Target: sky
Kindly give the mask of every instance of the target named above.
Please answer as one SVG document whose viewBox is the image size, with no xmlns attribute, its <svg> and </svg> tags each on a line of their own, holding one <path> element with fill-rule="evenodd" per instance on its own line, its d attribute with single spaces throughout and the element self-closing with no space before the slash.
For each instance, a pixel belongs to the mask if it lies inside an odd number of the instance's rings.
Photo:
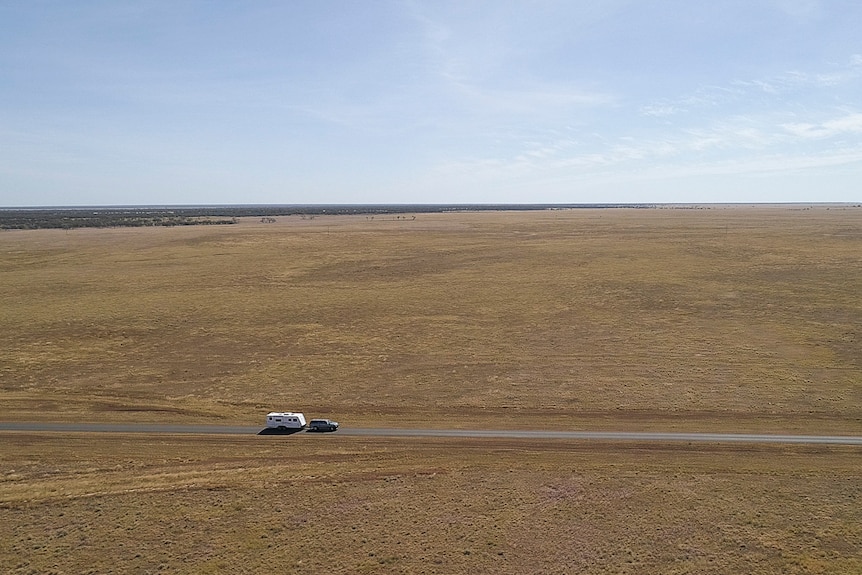
<svg viewBox="0 0 862 575">
<path fill-rule="evenodd" d="M 485 0 L 257 0 L 253 2 L 174 0 L 0 0 L 0 206 L 196 205 L 207 204 L 376 204 L 860 202 L 862 195 L 862 3 L 855 0 Z"/>
</svg>

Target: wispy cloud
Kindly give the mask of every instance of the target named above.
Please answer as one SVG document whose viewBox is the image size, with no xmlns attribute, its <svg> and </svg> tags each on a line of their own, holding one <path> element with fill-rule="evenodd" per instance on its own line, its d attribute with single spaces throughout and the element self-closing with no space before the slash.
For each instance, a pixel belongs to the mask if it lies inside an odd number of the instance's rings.
<svg viewBox="0 0 862 575">
<path fill-rule="evenodd" d="M 742 116 L 719 121 L 707 126 L 639 136 L 623 136 L 615 138 L 593 137 L 588 140 L 566 139 L 524 142 L 522 151 L 511 157 L 488 157 L 450 162 L 440 167 L 440 173 L 452 178 L 457 177 L 501 182 L 543 180 L 582 182 L 621 182 L 642 179 L 682 178 L 713 175 L 738 176 L 766 175 L 786 171 L 796 172 L 834 166 L 858 164 L 862 161 L 862 143 L 857 136 L 862 133 L 862 113 L 848 113 L 817 124 L 778 124 L 767 119 Z M 835 138 L 834 146 L 810 148 L 806 142 Z M 841 141 L 840 136 L 853 136 L 849 141 Z"/>
<path fill-rule="evenodd" d="M 776 102 L 787 103 L 785 99 L 793 96 L 795 101 L 807 91 L 829 90 L 833 91 L 837 88 L 854 86 L 862 79 L 862 55 L 855 54 L 843 63 L 831 65 L 822 70 L 814 71 L 791 70 L 761 78 L 735 79 L 723 85 L 703 85 L 686 94 L 673 98 L 666 98 L 647 103 L 640 108 L 640 113 L 645 116 L 656 117 L 667 117 L 689 113 L 701 112 L 706 109 L 740 103 L 751 106 L 760 101 L 768 102 L 771 108 Z"/>
<path fill-rule="evenodd" d="M 538 37 L 523 39 L 515 37 L 518 22 L 511 21 L 513 7 L 494 6 L 478 11 L 470 7 L 454 7 L 446 4 L 407 2 L 405 6 L 418 28 L 423 47 L 423 87 L 438 98 L 449 101 L 455 110 L 468 111 L 479 116 L 495 115 L 544 116 L 561 113 L 573 108 L 586 108 L 613 104 L 617 98 L 612 92 L 569 81 L 543 78 L 522 42 L 538 42 Z"/>
<path fill-rule="evenodd" d="M 786 15 L 798 20 L 809 20 L 818 18 L 822 16 L 824 12 L 823 3 L 821 0 L 771 0 L 771 4 Z"/>
<path fill-rule="evenodd" d="M 793 123 L 783 124 L 782 127 L 790 134 L 797 137 L 805 139 L 822 139 L 829 138 L 845 134 L 862 134 L 862 113 L 851 113 L 844 116 L 836 118 L 816 124 L 808 123 Z"/>
</svg>

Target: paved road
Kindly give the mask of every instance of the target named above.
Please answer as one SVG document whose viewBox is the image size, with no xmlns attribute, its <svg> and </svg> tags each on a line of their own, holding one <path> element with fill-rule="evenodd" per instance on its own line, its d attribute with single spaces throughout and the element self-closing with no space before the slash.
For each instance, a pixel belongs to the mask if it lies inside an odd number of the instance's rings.
<svg viewBox="0 0 862 575">
<path fill-rule="evenodd" d="M 615 432 L 600 431 L 478 430 L 368 428 L 341 427 L 337 433 L 340 436 L 395 437 L 435 437 L 525 439 L 550 439 L 584 441 L 675 442 L 754 443 L 808 444 L 862 445 L 862 436 L 830 436 L 706 433 Z M 0 431 L 94 432 L 119 433 L 211 434 L 248 435 L 258 434 L 262 427 L 248 426 L 173 425 L 165 424 L 125 424 L 0 422 Z"/>
</svg>

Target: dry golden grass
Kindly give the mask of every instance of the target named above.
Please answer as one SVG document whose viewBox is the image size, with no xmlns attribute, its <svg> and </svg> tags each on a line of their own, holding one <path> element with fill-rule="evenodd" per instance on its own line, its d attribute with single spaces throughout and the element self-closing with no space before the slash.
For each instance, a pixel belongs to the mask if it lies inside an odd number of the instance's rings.
<svg viewBox="0 0 862 575">
<path fill-rule="evenodd" d="M 862 297 L 862 209 L 770 207 L 697 210 L 588 210 L 520 213 L 422 214 L 413 219 L 351 217 L 285 218 L 270 226 L 250 221 L 226 227 L 4 232 L 0 237 L 0 414 L 2 420 L 125 421 L 255 425 L 269 409 L 296 409 L 354 426 L 732 431 L 858 434 L 862 431 Z M 0 440 L 0 573 L 463 573 L 862 573 L 859 448 L 437 439 L 376 439 L 338 435 L 271 437 L 3 433 Z"/>
<path fill-rule="evenodd" d="M 268 573 L 274 571 L 290 573 L 716 573 L 856 574 L 862 571 L 862 480 L 858 449 L 833 447 L 669 445 L 435 439 L 391 440 L 343 436 L 239 437 L 56 435 L 7 433 L 0 460 L 0 568 L 5 573 Z"/>
<path fill-rule="evenodd" d="M 0 406 L 6 419 L 119 420 L 219 421 L 256 424 L 267 409 L 304 410 L 355 425 L 468 425 L 589 428 L 711 429 L 859 433 L 862 429 L 862 348 L 857 330 L 862 316 L 862 209 L 716 208 L 705 210 L 586 210 L 518 213 L 421 214 L 415 219 L 350 217 L 284 218 L 272 226 L 249 222 L 223 227 L 6 232 L 0 235 L 0 370 Z"/>
</svg>

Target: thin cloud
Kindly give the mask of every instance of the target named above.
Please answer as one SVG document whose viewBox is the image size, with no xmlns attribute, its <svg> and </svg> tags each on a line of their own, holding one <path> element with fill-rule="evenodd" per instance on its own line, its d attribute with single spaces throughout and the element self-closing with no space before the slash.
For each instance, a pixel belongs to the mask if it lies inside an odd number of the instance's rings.
<svg viewBox="0 0 862 575">
<path fill-rule="evenodd" d="M 833 90 L 843 87 L 849 88 L 862 79 L 862 55 L 854 54 L 842 63 L 829 66 L 825 69 L 814 72 L 798 70 L 789 70 L 782 73 L 761 78 L 735 79 L 724 85 L 703 85 L 689 93 L 676 98 L 665 98 L 648 103 L 640 107 L 639 112 L 644 116 L 661 118 L 739 103 L 750 105 L 759 101 L 758 97 L 766 97 L 768 101 L 780 101 L 791 94 L 796 95 L 811 90 Z"/>
<path fill-rule="evenodd" d="M 862 134 L 862 113 L 852 113 L 841 117 L 816 124 L 812 123 L 793 123 L 783 124 L 782 126 L 786 131 L 794 136 L 806 139 L 821 139 L 830 138 L 846 134 Z"/>
<path fill-rule="evenodd" d="M 441 173 L 485 180 L 537 179 L 612 180 L 618 175 L 624 175 L 624 180 L 642 178 L 674 178 L 695 176 L 768 174 L 786 170 L 802 171 L 834 166 L 855 164 L 862 161 L 862 144 L 858 143 L 819 150 L 800 148 L 807 140 L 862 134 L 862 113 L 851 113 L 820 123 L 776 124 L 769 119 L 743 116 L 715 123 L 708 127 L 670 132 L 660 136 L 595 138 L 588 142 L 569 139 L 524 142 L 524 150 L 511 157 L 489 157 L 451 162 L 441 167 Z"/>
<path fill-rule="evenodd" d="M 824 10 L 822 2 L 818 0 L 771 0 L 771 4 L 786 15 L 800 21 L 807 21 L 819 19 L 824 14 Z"/>
</svg>

